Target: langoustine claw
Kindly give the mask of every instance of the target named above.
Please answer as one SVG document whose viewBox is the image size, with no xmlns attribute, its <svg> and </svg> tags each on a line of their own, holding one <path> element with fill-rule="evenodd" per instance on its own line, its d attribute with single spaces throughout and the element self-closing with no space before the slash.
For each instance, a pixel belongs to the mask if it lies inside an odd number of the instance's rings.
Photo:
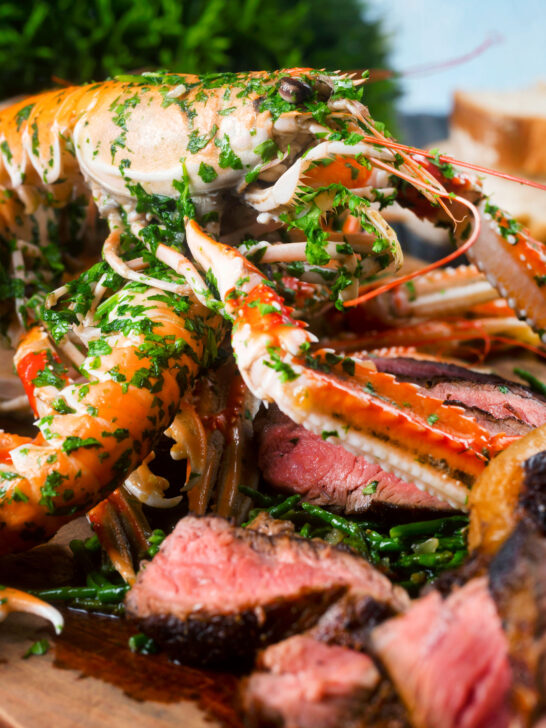
<svg viewBox="0 0 546 728">
<path fill-rule="evenodd" d="M 57 635 L 62 631 L 64 624 L 64 620 L 62 614 L 55 608 L 37 597 L 17 589 L 1 586 L 0 589 L 0 623 L 11 613 L 22 612 L 34 615 L 49 621 L 53 626 Z"/>
<path fill-rule="evenodd" d="M 331 437 L 355 454 L 362 454 L 403 478 L 407 479 L 460 507 L 465 508 L 469 487 L 484 468 L 490 455 L 495 454 L 514 438 L 504 435 L 491 435 L 458 407 L 446 405 L 441 400 L 426 396 L 414 385 L 398 381 L 391 375 L 377 371 L 371 360 L 366 361 L 339 356 L 327 351 L 311 353 L 311 346 L 315 340 L 303 323 L 294 319 L 291 311 L 271 288 L 259 271 L 234 250 L 211 239 L 191 220 L 187 225 L 187 240 L 194 256 L 203 268 L 212 270 L 227 311 L 234 319 L 232 342 L 240 370 L 250 390 L 264 401 L 273 401 L 292 419 L 325 438 Z"/>
</svg>

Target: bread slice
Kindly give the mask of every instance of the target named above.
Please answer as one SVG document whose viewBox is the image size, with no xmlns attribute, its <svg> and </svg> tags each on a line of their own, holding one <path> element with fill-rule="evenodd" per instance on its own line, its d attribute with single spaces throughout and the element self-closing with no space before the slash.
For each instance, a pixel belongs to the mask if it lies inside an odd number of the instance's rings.
<svg viewBox="0 0 546 728">
<path fill-rule="evenodd" d="M 546 83 L 540 83 L 528 88 L 501 92 L 477 92 L 455 91 L 454 104 L 450 122 L 451 138 L 459 156 L 483 165 L 532 176 L 546 176 Z"/>
</svg>

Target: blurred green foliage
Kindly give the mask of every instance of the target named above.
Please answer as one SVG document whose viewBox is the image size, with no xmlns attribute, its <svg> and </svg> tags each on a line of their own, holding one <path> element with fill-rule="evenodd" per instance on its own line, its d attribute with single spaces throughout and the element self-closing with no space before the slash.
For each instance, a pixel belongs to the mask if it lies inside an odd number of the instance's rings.
<svg viewBox="0 0 546 728">
<path fill-rule="evenodd" d="M 298 66 L 335 69 L 387 68 L 388 48 L 378 22 L 366 19 L 366 0 L 22 0 L 1 0 L 0 5 L 0 98 L 37 91 L 52 86 L 54 77 L 76 83 L 102 79 L 122 72 L 158 67 L 181 72 L 236 71 Z M 369 85 L 366 98 L 376 119 L 391 121 L 392 102 L 398 92 L 392 80 Z"/>
</svg>

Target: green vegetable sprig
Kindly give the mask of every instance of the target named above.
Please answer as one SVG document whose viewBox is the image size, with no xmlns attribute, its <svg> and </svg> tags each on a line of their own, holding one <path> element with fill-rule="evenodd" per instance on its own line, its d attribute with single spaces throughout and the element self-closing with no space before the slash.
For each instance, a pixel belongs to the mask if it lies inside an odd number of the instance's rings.
<svg viewBox="0 0 546 728">
<path fill-rule="evenodd" d="M 332 544 L 344 544 L 355 550 L 414 594 L 422 584 L 435 578 L 440 572 L 460 565 L 467 555 L 466 531 L 468 524 L 468 517 L 464 515 L 447 516 L 443 518 L 402 524 L 388 528 L 384 525 L 365 520 L 357 516 L 343 516 L 316 505 L 301 501 L 300 495 L 287 496 L 259 492 L 241 485 L 240 491 L 252 499 L 257 506 L 250 511 L 248 520 L 243 526 L 249 526 L 258 514 L 265 511 L 274 518 L 292 521 L 298 536 L 304 538 L 321 538 Z"/>
</svg>

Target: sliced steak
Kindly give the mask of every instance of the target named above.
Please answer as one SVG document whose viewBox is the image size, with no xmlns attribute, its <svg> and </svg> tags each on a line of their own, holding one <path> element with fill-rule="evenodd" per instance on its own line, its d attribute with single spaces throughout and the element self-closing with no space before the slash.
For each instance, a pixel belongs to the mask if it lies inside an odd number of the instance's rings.
<svg viewBox="0 0 546 728">
<path fill-rule="evenodd" d="M 394 517 L 399 521 L 424 516 L 428 513 L 440 514 L 452 510 L 448 504 L 383 470 L 363 457 L 357 457 L 340 446 L 326 441 L 292 421 L 272 405 L 267 412 L 259 417 L 256 424 L 259 435 L 259 465 L 266 480 L 276 488 L 301 494 L 306 501 L 320 505 L 327 505 L 349 513 L 367 513 L 371 516 Z"/>
<path fill-rule="evenodd" d="M 428 390 L 432 395 L 444 400 L 445 403 L 457 404 L 468 410 L 493 434 L 500 432 L 516 435 L 524 435 L 534 427 L 546 423 L 546 398 L 535 393 L 527 387 L 495 375 L 483 373 L 448 363 L 402 357 L 380 357 L 373 360 L 379 371 L 389 372 L 402 381 L 411 381 Z"/>
<path fill-rule="evenodd" d="M 242 690 L 242 705 L 248 726 L 284 726 L 291 728 L 354 728 L 367 725 L 364 716 L 370 699 L 380 683 L 381 677 L 373 662 L 367 655 L 342 647 L 324 644 L 306 635 L 297 635 L 266 649 L 259 658 L 258 669 L 244 684 Z"/>
<path fill-rule="evenodd" d="M 494 556 L 477 553 L 460 569 L 436 581 L 435 588 L 450 588 L 468 578 L 470 569 L 488 575 L 490 592 L 502 622 L 507 642 L 512 674 L 510 701 L 514 725 L 523 726 L 537 725 L 541 721 L 546 724 L 546 467 L 546 452 L 539 452 L 523 463 L 523 476 L 519 481 L 520 490 L 517 505 L 517 514 L 512 531 Z"/>
<path fill-rule="evenodd" d="M 371 632 L 378 624 L 394 615 L 393 602 L 378 601 L 364 592 L 353 590 L 337 601 L 322 615 L 316 625 L 304 634 L 292 637 L 268 648 L 260 654 L 257 663 L 257 671 L 241 684 L 241 703 L 247 726 L 284 726 L 292 728 L 328 728 L 366 726 L 393 728 L 403 728 L 408 725 L 405 709 L 388 678 L 380 673 L 370 658 L 365 653 Z"/>
<path fill-rule="evenodd" d="M 508 728 L 510 719 L 509 694 L 511 671 L 508 655 L 508 644 L 494 603 L 489 593 L 486 578 L 479 578 L 471 581 L 444 600 L 436 590 L 416 601 L 408 612 L 385 622 L 373 631 L 372 640 L 376 653 L 381 659 L 406 705 L 412 724 L 419 728 Z"/>
<path fill-rule="evenodd" d="M 233 526 L 223 519 L 212 516 L 200 518 L 189 516 L 182 519 L 149 565 L 139 573 L 136 583 L 127 596 L 128 615 L 138 619 L 144 631 L 163 643 L 170 654 L 184 662 L 202 664 L 249 664 L 258 648 L 311 627 L 333 602 L 349 590 L 354 589 L 392 605 L 397 612 L 407 606 L 407 596 L 362 558 L 340 548 L 318 541 L 309 541 L 284 534 L 273 536 Z"/>
</svg>

